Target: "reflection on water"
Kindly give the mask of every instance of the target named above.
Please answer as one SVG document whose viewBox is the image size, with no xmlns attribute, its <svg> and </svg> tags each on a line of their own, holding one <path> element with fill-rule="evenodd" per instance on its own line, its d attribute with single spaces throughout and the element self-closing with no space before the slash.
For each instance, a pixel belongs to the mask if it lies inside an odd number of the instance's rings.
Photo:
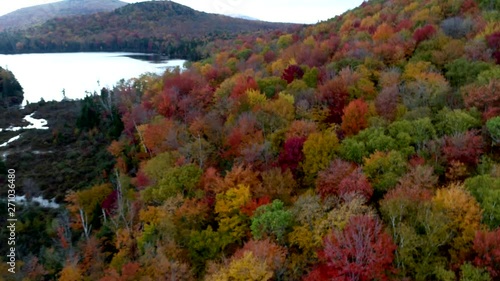
<svg viewBox="0 0 500 281">
<path fill-rule="evenodd" d="M 167 56 L 163 56 L 158 54 L 126 54 L 128 55 L 123 55 L 126 57 L 139 60 L 157 64 L 163 63 L 169 59 Z"/>
<path fill-rule="evenodd" d="M 34 54 L 0 55 L 0 66 L 12 71 L 24 90 L 24 102 L 38 102 L 42 98 L 46 101 L 68 99 L 80 99 L 85 97 L 87 93 L 100 92 L 102 87 L 112 88 L 121 79 L 127 80 L 148 72 L 162 74 L 166 69 L 176 67 L 183 67 L 185 60 L 164 60 L 165 56 L 131 53 L 117 53 L 103 52 L 101 53 L 66 53 Z"/>
</svg>

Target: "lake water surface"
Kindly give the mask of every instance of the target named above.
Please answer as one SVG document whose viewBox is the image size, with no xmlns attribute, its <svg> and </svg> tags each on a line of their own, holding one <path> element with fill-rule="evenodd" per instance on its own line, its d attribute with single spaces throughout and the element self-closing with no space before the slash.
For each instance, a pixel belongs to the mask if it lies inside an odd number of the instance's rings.
<svg viewBox="0 0 500 281">
<path fill-rule="evenodd" d="M 87 92 L 99 92 L 102 87 L 112 87 L 121 79 L 129 79 L 147 72 L 162 74 L 165 69 L 178 66 L 182 68 L 186 60 L 165 60 L 145 54 L 127 53 L 106 53 L 64 53 L 36 54 L 0 55 L 0 66 L 12 71 L 24 90 L 24 102 L 37 102 L 42 98 L 46 101 L 63 99 L 63 89 L 67 98 L 72 99 L 79 99 L 85 97 Z"/>
</svg>

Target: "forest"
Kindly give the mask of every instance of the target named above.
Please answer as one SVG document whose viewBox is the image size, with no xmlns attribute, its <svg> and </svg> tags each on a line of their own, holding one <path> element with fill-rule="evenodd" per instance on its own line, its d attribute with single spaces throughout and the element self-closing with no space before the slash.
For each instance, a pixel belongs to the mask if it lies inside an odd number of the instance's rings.
<svg viewBox="0 0 500 281">
<path fill-rule="evenodd" d="M 238 34 L 258 31 L 283 30 L 291 29 L 300 25 L 246 20 L 196 11 L 186 6 L 169 1 L 152 1 L 126 5 L 111 12 L 104 12 L 88 15 L 54 18 L 40 25 L 36 25 L 23 30 L 5 30 L 0 33 L 0 53 L 24 53 L 33 52 L 37 53 L 58 52 L 138 52 L 163 54 L 175 58 L 198 60 L 207 56 L 203 46 L 210 41 L 233 38 Z"/>
<path fill-rule="evenodd" d="M 21 104 L 24 98 L 23 95 L 23 90 L 21 86 L 17 80 L 12 72 L 7 69 L 0 68 L 0 108 L 4 108 L 12 106 Z"/>
<path fill-rule="evenodd" d="M 65 190 L 63 209 L 50 211 L 50 219 L 42 218 L 43 209 L 37 206 L 25 211 L 30 220 L 20 231 L 40 232 L 48 241 L 31 241 L 34 246 L 23 249 L 18 280 L 308 280 L 400 280 L 477 281 L 500 280 L 500 2 L 487 0 L 373 0 L 325 22 L 286 31 L 261 31 L 242 34 L 233 39 L 208 41 L 203 48 L 208 57 L 192 62 L 185 70 L 169 70 L 161 76 L 145 74 L 81 101 L 73 135 L 91 142 L 95 136 L 108 142 L 102 149 L 114 160 L 86 187 Z M 7 273 L 5 262 L 0 267 Z"/>
</svg>

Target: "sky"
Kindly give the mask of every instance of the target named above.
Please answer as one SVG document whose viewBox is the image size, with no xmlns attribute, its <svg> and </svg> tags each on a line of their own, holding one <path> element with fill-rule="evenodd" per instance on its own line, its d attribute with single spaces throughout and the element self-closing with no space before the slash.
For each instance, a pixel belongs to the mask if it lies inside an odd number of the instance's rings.
<svg viewBox="0 0 500 281">
<path fill-rule="evenodd" d="M 326 20 L 358 6 L 364 1 L 362 0 L 175 0 L 173 1 L 190 7 L 196 10 L 212 13 L 231 15 L 242 15 L 266 21 L 279 22 L 288 22 L 313 24 L 323 20 Z M 59 2 L 61 0 L 0 0 L 0 16 L 24 7 L 55 2 Z M 121 0 L 128 3 L 143 2 L 136 0 Z"/>
</svg>

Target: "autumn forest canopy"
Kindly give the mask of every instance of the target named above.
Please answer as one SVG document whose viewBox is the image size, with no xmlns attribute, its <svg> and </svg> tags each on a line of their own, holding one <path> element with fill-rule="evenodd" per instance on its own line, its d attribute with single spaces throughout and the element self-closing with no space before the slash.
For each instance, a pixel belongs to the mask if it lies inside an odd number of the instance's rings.
<svg viewBox="0 0 500 281">
<path fill-rule="evenodd" d="M 205 41 L 202 59 L 190 62 L 186 70 L 170 70 L 160 76 L 145 74 L 82 100 L 73 135 L 103 143 L 102 153 L 112 160 L 93 181 L 82 188 L 64 190 L 64 207 L 48 221 L 36 224 L 37 210 L 30 210 L 31 229 L 39 229 L 42 237 L 20 253 L 24 258 L 20 271 L 27 280 L 418 280 L 500 280 L 500 8 L 498 0 L 374 0 L 325 22 L 298 28 L 247 32 L 232 38 Z"/>
</svg>

